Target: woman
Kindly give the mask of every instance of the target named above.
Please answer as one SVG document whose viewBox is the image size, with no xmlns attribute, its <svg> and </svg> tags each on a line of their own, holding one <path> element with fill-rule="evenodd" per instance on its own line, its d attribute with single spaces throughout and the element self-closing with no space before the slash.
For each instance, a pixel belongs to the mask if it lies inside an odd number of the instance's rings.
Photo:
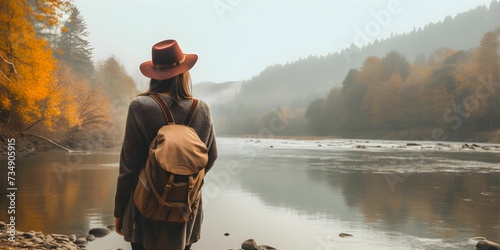
<svg viewBox="0 0 500 250">
<path fill-rule="evenodd" d="M 166 124 L 166 120 L 157 102 L 149 96 L 143 94 L 134 99 L 130 105 L 126 125 L 126 129 L 120 159 L 120 167 L 115 200 L 115 225 L 117 233 L 124 236 L 125 240 L 132 243 L 132 249 L 144 249 L 155 250 L 159 249 L 172 250 L 189 250 L 192 244 L 199 240 L 203 213 L 201 198 L 198 211 L 191 220 L 185 223 L 176 223 L 150 220 L 142 217 L 134 205 L 132 199 L 132 193 L 135 188 L 140 170 L 145 166 L 150 144 L 161 127 Z M 188 70 L 194 66 L 198 58 L 196 54 L 184 54 L 175 40 L 165 40 L 154 45 L 152 49 L 152 60 L 140 64 L 140 70 L 146 77 L 151 78 L 149 92 L 157 93 L 168 105 L 173 115 L 175 121 L 180 123 L 187 113 L 193 99 L 190 88 L 191 84 Z M 208 163 L 204 172 L 209 171 L 217 157 L 217 152 L 215 136 L 209 108 L 206 103 L 200 101 L 192 118 L 190 125 L 208 148 Z"/>
</svg>

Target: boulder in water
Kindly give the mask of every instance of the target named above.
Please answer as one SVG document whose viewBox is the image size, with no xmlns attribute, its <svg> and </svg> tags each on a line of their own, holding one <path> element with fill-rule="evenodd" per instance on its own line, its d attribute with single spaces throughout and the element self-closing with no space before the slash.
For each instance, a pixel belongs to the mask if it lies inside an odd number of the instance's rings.
<svg viewBox="0 0 500 250">
<path fill-rule="evenodd" d="M 94 228 L 90 230 L 89 229 L 89 234 L 93 235 L 98 238 L 103 237 L 107 235 L 111 232 L 109 229 L 105 228 Z"/>
<path fill-rule="evenodd" d="M 485 240 L 480 240 L 476 245 L 476 250 L 500 250 L 500 245 L 494 242 L 484 239 Z"/>
</svg>

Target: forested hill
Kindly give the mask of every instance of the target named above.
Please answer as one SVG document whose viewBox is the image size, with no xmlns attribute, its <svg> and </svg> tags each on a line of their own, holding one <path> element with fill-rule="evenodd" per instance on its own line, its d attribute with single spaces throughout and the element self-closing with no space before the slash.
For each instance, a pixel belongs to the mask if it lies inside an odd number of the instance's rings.
<svg viewBox="0 0 500 250">
<path fill-rule="evenodd" d="M 339 53 L 334 53 L 323 56 L 313 56 L 283 65 L 270 66 L 256 76 L 244 83 L 238 96 L 225 106 L 218 107 L 218 113 L 225 114 L 221 119 L 225 122 L 220 127 L 222 133 L 238 134 L 258 132 L 259 128 L 254 121 L 265 116 L 268 111 L 277 108 L 284 109 L 296 116 L 301 116 L 312 101 L 320 97 L 324 97 L 333 87 L 341 85 L 348 71 L 353 68 L 359 68 L 367 57 L 372 56 L 382 57 L 391 51 L 397 51 L 404 55 L 411 62 L 420 61 L 424 62 L 428 56 L 436 50 L 444 47 L 456 50 L 467 50 L 478 46 L 483 35 L 500 25 L 500 2 L 495 0 L 491 2 L 489 6 L 481 6 L 453 17 L 448 16 L 441 22 L 428 24 L 424 27 L 380 41 L 376 40 L 372 43 L 362 48 L 358 48 L 354 46 Z M 334 28 L 324 28 L 330 32 L 334 32 Z"/>
</svg>

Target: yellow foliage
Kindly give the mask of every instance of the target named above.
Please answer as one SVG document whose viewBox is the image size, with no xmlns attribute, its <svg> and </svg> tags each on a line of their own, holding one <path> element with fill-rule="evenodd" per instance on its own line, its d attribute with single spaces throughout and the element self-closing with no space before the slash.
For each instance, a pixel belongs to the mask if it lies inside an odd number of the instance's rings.
<svg viewBox="0 0 500 250">
<path fill-rule="evenodd" d="M 52 56 L 52 51 L 45 40 L 37 37 L 31 19 L 42 14 L 49 24 L 54 23 L 58 6 L 64 2 L 59 0 L 35 1 L 40 12 L 36 14 L 26 0 L 3 0 L 0 4 L 0 46 L 0 55 L 9 62 L 0 66 L 0 71 L 10 80 L 0 81 L 0 88 L 6 90 L 0 97 L 0 106 L 3 116 L 6 112 L 14 115 L 19 125 L 24 126 L 43 119 L 45 125 L 50 129 L 54 123 L 54 119 L 58 118 L 61 114 L 60 104 L 64 95 L 62 91 L 56 88 L 56 82 L 54 76 L 56 68 L 56 62 Z"/>
</svg>

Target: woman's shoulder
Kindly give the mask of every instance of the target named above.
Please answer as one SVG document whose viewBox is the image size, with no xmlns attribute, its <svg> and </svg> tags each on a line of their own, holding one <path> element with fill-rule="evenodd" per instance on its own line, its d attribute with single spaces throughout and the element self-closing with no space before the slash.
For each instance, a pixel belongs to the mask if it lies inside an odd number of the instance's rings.
<svg viewBox="0 0 500 250">
<path fill-rule="evenodd" d="M 209 112 L 210 111 L 210 107 L 209 106 L 206 102 L 201 99 L 197 98 L 194 98 L 198 100 L 198 108 L 200 108 Z"/>
<path fill-rule="evenodd" d="M 139 111 L 139 112 L 149 108 L 154 105 L 154 103 L 155 101 L 151 98 L 147 96 L 137 96 L 130 102 L 129 106 L 129 110 Z"/>
<path fill-rule="evenodd" d="M 147 110 L 157 105 L 154 99 L 148 96 L 138 96 L 135 98 L 130 102 L 129 109 L 132 110 L 141 112 L 142 111 Z M 210 108 L 208 104 L 204 101 L 202 99 L 196 98 L 198 100 L 197 111 L 198 112 L 207 113 L 205 114 L 210 114 Z M 187 108 L 190 106 L 191 100 L 185 100 L 181 101 L 181 106 Z M 165 98 L 168 104 L 169 100 L 170 102 L 169 97 L 165 97 Z"/>
</svg>

